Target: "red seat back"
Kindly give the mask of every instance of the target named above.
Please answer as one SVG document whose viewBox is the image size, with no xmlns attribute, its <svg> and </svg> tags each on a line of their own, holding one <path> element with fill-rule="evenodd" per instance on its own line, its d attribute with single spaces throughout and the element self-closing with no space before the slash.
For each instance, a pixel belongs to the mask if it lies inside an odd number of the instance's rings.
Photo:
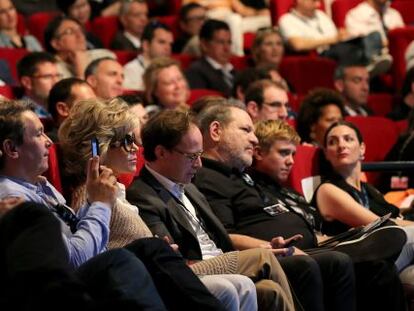
<svg viewBox="0 0 414 311">
<path fill-rule="evenodd" d="M 405 74 L 406 68 L 405 53 L 406 49 L 410 43 L 414 40 L 414 27 L 404 27 L 406 28 L 394 29 L 388 32 L 389 46 L 390 53 L 393 57 L 392 76 L 393 74 L 394 87 L 399 90 L 402 86 Z"/>
<path fill-rule="evenodd" d="M 121 50 L 113 50 L 119 63 L 122 65 L 124 65 L 135 58 L 137 56 L 137 52 L 133 51 Z"/>
<path fill-rule="evenodd" d="M 17 66 L 16 66 L 20 59 L 24 57 L 29 52 L 25 49 L 7 48 L 0 48 L 0 59 L 2 59 L 6 60 L 9 66 L 12 75 L 15 81 L 18 81 Z"/>
<path fill-rule="evenodd" d="M 363 1 L 361 0 L 334 0 L 331 7 L 332 15 L 332 19 L 336 26 L 339 28 L 345 27 L 345 19 L 347 12 Z"/>
<path fill-rule="evenodd" d="M 63 193 L 63 189 L 61 179 L 60 169 L 58 155 L 58 145 L 56 144 L 52 144 L 52 145 L 49 149 L 49 160 L 48 158 L 49 165 L 48 169 L 44 174 L 44 175 L 53 186 L 61 193 Z"/>
<path fill-rule="evenodd" d="M 178 23 L 178 16 L 174 15 L 170 15 L 172 16 L 159 16 L 155 18 L 159 21 L 159 22 L 168 26 L 171 30 L 173 34 L 174 38 L 174 39 L 178 38 L 180 30 Z"/>
<path fill-rule="evenodd" d="M 322 151 L 318 148 L 313 146 L 305 145 L 298 145 L 294 159 L 294 164 L 290 174 L 288 183 L 290 187 L 291 187 L 300 193 L 303 194 L 301 182 L 304 178 L 312 176 L 319 175 L 319 161 L 320 155 L 318 154 Z"/>
<path fill-rule="evenodd" d="M 307 56 L 287 56 L 282 59 L 280 66 L 280 74 L 293 86 L 294 90 L 297 94 L 306 94 L 311 89 L 318 87 L 334 88 L 333 81 L 333 77 L 336 66 L 336 62 L 328 58 Z"/>
<path fill-rule="evenodd" d="M 392 1 L 391 6 L 398 11 L 401 15 L 406 25 L 409 25 L 414 23 L 414 1 L 410 1 L 394 0 L 396 1 Z"/>
<path fill-rule="evenodd" d="M 37 38 L 40 43 L 44 46 L 44 32 L 49 22 L 59 14 L 59 12 L 40 12 L 30 15 L 27 19 L 27 28 L 31 34 Z"/>
<path fill-rule="evenodd" d="M 193 103 L 199 99 L 203 97 L 210 96 L 224 96 L 221 92 L 209 89 L 194 89 L 190 90 L 190 96 L 187 103 L 188 103 L 189 106 L 192 106 Z"/>
<path fill-rule="evenodd" d="M 380 116 L 384 117 L 389 113 L 391 112 L 393 105 L 393 103 L 394 99 L 392 94 L 386 93 L 373 93 L 369 95 L 368 100 L 368 107 L 371 108 L 375 116 Z"/>
<path fill-rule="evenodd" d="M 109 48 L 111 43 L 113 40 L 117 32 L 121 27 L 118 20 L 118 16 L 107 16 L 103 17 L 98 17 L 93 20 L 91 24 L 91 32 L 95 35 L 100 39 L 103 44 L 105 48 Z"/>
</svg>

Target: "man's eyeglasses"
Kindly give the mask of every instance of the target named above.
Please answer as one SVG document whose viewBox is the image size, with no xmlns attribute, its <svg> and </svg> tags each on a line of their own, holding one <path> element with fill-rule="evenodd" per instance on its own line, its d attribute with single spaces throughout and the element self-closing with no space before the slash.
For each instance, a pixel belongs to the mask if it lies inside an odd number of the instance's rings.
<svg viewBox="0 0 414 311">
<path fill-rule="evenodd" d="M 32 78 L 35 79 L 39 79 L 50 80 L 54 79 L 59 80 L 62 78 L 62 74 L 42 74 L 38 75 L 33 75 Z"/>
<path fill-rule="evenodd" d="M 200 151 L 193 153 L 189 153 L 183 152 L 177 149 L 171 149 L 174 151 L 184 156 L 189 160 L 193 162 L 197 160 L 200 156 L 201 157 L 204 151 Z"/>
<path fill-rule="evenodd" d="M 111 147 L 114 148 L 119 148 L 121 145 L 126 152 L 130 152 L 134 149 L 134 145 L 139 148 L 142 145 L 135 141 L 135 135 L 133 134 L 126 134 L 124 138 L 115 142 L 111 143 Z"/>
</svg>

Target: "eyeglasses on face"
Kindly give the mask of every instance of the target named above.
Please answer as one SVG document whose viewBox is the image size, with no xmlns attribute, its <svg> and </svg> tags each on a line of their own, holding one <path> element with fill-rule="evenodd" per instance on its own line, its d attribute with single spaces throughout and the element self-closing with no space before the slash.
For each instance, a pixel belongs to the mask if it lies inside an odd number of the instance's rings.
<svg viewBox="0 0 414 311">
<path fill-rule="evenodd" d="M 193 153 L 187 153 L 179 150 L 175 148 L 172 150 L 184 156 L 189 160 L 193 162 L 197 160 L 200 156 L 201 157 L 204 151 L 203 150 Z"/>
<path fill-rule="evenodd" d="M 59 39 L 64 36 L 69 35 L 79 34 L 83 34 L 83 28 L 82 30 L 79 26 L 78 28 L 69 27 L 54 36 L 58 39 Z"/>
<path fill-rule="evenodd" d="M 109 145 L 113 148 L 118 148 L 122 146 L 123 149 L 127 152 L 131 152 L 134 148 L 134 146 L 139 148 L 141 145 L 136 141 L 135 136 L 134 134 L 126 134 L 124 138 L 120 140 L 114 142 Z"/>
</svg>

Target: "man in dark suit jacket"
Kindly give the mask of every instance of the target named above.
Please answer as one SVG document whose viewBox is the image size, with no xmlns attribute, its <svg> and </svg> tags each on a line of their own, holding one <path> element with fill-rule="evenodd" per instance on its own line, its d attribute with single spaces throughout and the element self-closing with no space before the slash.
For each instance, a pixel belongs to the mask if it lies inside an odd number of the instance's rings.
<svg viewBox="0 0 414 311">
<path fill-rule="evenodd" d="M 233 66 L 230 62 L 231 52 L 231 34 L 229 26 L 224 22 L 212 19 L 206 21 L 203 25 L 199 34 L 200 40 L 200 46 L 203 54 L 203 58 L 193 63 L 185 73 L 191 89 L 211 89 L 216 90 L 222 93 L 226 96 L 231 96 L 235 72 Z"/>
<path fill-rule="evenodd" d="M 238 249 L 236 240 L 231 241 L 223 226 L 213 213 L 205 197 L 190 183 L 192 178 L 201 165 L 200 158 L 202 151 L 202 139 L 200 131 L 190 120 L 188 114 L 176 111 L 166 110 L 153 118 L 148 122 L 142 133 L 142 139 L 144 147 L 144 156 L 147 162 L 146 167 L 142 170 L 139 178 L 134 181 L 127 191 L 127 197 L 128 201 L 140 207 L 140 214 L 153 233 L 161 237 L 167 236 L 172 242 L 177 243 L 184 258 L 191 260 L 202 260 L 210 257 L 219 258 L 220 253 Z M 252 239 L 250 243 L 262 246 L 240 248 L 246 250 L 237 252 L 238 260 L 236 273 L 259 277 L 259 271 L 263 272 L 263 257 L 273 266 L 278 265 L 272 253 L 287 256 L 281 260 L 284 265 L 294 266 L 297 273 L 295 283 L 300 283 L 302 288 L 310 295 L 300 295 L 301 301 L 313 310 L 322 310 L 321 276 L 319 271 L 307 256 L 290 256 L 291 248 L 275 248 L 268 241 Z M 264 306 L 262 298 L 263 292 L 260 282 L 265 281 L 272 286 L 274 282 L 270 284 L 268 279 L 257 282 L 259 305 Z M 352 275 L 351 282 L 347 284 L 348 288 L 345 292 L 353 292 Z M 270 280 L 280 282 L 280 278 L 273 275 Z M 232 239 L 242 238 L 242 235 L 232 235 Z M 349 271 L 347 266 L 342 266 L 341 270 Z M 344 273 L 346 279 L 350 275 Z"/>
<path fill-rule="evenodd" d="M 110 45 L 111 49 L 118 50 L 125 50 L 138 51 L 141 47 L 141 38 L 144 28 L 148 22 L 148 6 L 144 0 L 135 0 L 131 1 L 121 1 L 120 13 L 119 20 L 124 30 L 119 30 L 116 34 L 113 40 Z"/>
</svg>

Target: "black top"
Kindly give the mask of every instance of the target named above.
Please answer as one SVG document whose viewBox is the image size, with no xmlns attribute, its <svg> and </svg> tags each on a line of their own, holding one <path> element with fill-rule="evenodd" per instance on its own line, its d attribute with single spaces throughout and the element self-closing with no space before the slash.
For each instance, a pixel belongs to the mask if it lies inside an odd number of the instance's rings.
<svg viewBox="0 0 414 311">
<path fill-rule="evenodd" d="M 324 180 L 321 184 L 330 183 L 338 187 L 347 193 L 357 202 L 374 213 L 379 216 L 383 216 L 391 212 L 393 217 L 399 217 L 399 209 L 395 206 L 386 202 L 382 195 L 379 191 L 369 184 L 364 182 L 361 183 L 361 191 L 348 184 L 342 177 L 335 175 Z M 322 233 L 329 235 L 335 235 L 348 230 L 352 227 L 337 220 L 329 221 L 323 219 L 319 211 L 316 198 L 320 185 L 316 190 L 312 200 L 311 205 L 317 208 L 318 221 L 320 221 Z"/>
<path fill-rule="evenodd" d="M 298 211 L 302 205 L 306 205 L 299 195 L 289 190 L 284 190 L 275 183 L 269 184 L 265 176 L 256 173 L 253 177 L 245 173 L 241 173 L 219 162 L 208 159 L 203 159 L 203 166 L 198 173 L 194 183 L 207 198 L 213 211 L 222 222 L 229 233 L 236 233 L 243 234 L 266 240 L 279 236 L 288 237 L 300 233 L 305 237 L 295 245 L 301 248 L 311 248 L 316 246 L 316 241 L 311 225 L 306 219 L 312 217 Z M 277 203 L 279 204 L 275 216 L 270 215 L 271 209 L 264 209 Z"/>
</svg>

